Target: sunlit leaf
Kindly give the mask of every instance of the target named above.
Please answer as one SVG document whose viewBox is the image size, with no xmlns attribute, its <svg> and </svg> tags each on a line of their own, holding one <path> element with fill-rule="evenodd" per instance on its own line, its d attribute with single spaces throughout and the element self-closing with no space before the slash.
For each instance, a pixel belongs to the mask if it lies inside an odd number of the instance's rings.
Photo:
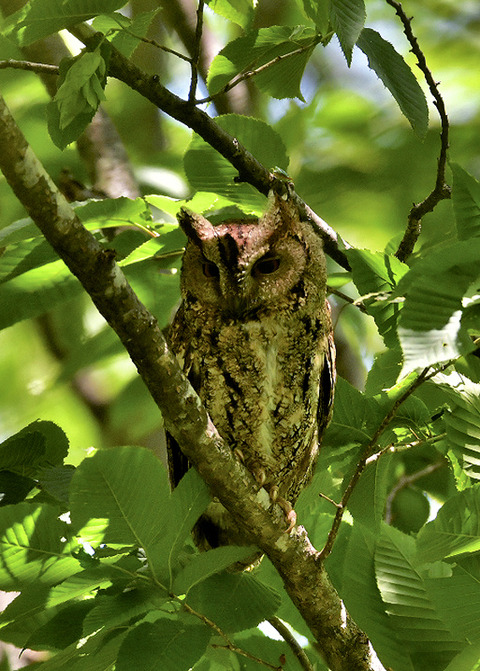
<svg viewBox="0 0 480 671">
<path fill-rule="evenodd" d="M 450 166 L 453 174 L 453 180 L 452 198 L 456 221 L 457 233 L 459 240 L 466 240 L 480 237 L 480 183 L 460 166 L 453 162 Z"/>
<path fill-rule="evenodd" d="M 410 68 L 390 43 L 383 39 L 379 33 L 369 28 L 363 29 L 357 42 L 357 46 L 364 52 L 368 59 L 369 66 L 377 75 L 388 89 L 397 102 L 402 112 L 408 120 L 416 134 L 421 138 L 425 137 L 428 127 L 428 109 L 425 96 Z"/>
<path fill-rule="evenodd" d="M 466 474 L 475 479 L 480 479 L 480 408 L 479 385 L 472 385 L 470 390 L 463 390 L 455 396 L 451 411 L 445 414 L 445 422 L 447 433 L 447 437 L 461 463 L 462 467 Z"/>
<path fill-rule="evenodd" d="M 30 0 L 27 4 L 20 10 L 9 16 L 3 31 L 8 36 L 15 39 L 20 46 L 26 46 L 53 33 L 90 19 L 98 14 L 108 13 L 120 8 L 126 4 L 125 0 Z"/>
<path fill-rule="evenodd" d="M 210 68 L 207 83 L 211 94 L 218 93 L 228 83 L 238 75 L 246 71 L 250 72 L 267 65 L 266 69 L 258 72 L 253 79 L 260 89 L 276 98 L 301 97 L 300 84 L 306 64 L 317 41 L 314 30 L 309 27 L 301 26 L 292 27 L 286 26 L 272 26 L 250 32 L 228 44 L 215 58 Z"/>
<path fill-rule="evenodd" d="M 70 493 L 71 513 L 72 522 L 77 531 L 81 531 L 82 538 L 97 544 L 101 542 L 130 544 L 147 549 L 152 543 L 162 522 L 162 516 L 169 493 L 166 474 L 159 460 L 148 449 L 129 447 L 116 447 L 118 448 L 98 452 L 81 463 L 73 476 Z M 98 536 L 98 523 L 94 520 L 106 520 L 102 540 Z"/>
<path fill-rule="evenodd" d="M 404 373 L 442 361 L 447 361 L 472 350 L 474 346 L 467 331 L 462 325 L 462 299 L 468 288 L 480 275 L 478 260 L 480 252 L 480 239 L 454 243 L 447 248 L 431 254 L 418 261 L 402 279 L 396 293 L 405 295 L 405 302 L 400 316 L 398 332 L 404 356 Z"/>
<path fill-rule="evenodd" d="M 397 629 L 387 614 L 377 585 L 374 567 L 374 555 L 377 532 L 368 530 L 363 525 L 358 524 L 353 526 L 349 541 L 345 560 L 341 596 L 348 611 L 360 628 L 367 633 L 376 651 L 385 666 L 393 668 L 397 671 L 415 671 L 413 661 L 408 651 L 401 641 Z"/>
<path fill-rule="evenodd" d="M 252 187 L 246 183 L 239 184 L 234 181 L 238 173 L 233 166 L 214 149 L 198 136 L 194 135 L 189 148 L 184 157 L 184 166 L 187 177 L 193 188 L 200 191 L 212 191 L 235 202 L 240 202 L 246 206 L 258 211 L 264 209 L 267 200 Z M 233 137 L 237 138 L 260 162 L 269 167 L 277 166 L 286 170 L 288 166 L 288 159 L 285 152 L 285 147 L 281 138 L 270 126 L 259 120 L 244 116 L 230 114 L 215 118 L 219 126 Z M 208 170 L 204 169 L 208 164 Z"/>
<path fill-rule="evenodd" d="M 66 533 L 66 525 L 58 519 L 59 512 L 55 507 L 24 502 L 0 509 L 0 549 L 2 560 L 0 567 L 0 588 L 6 590 L 20 590 L 28 584 L 55 584 L 82 569 L 80 563 L 66 551 L 66 543 L 63 539 Z"/>
<path fill-rule="evenodd" d="M 208 6 L 216 13 L 230 20 L 244 28 L 246 28 L 250 23 L 254 15 L 254 9 L 252 0 L 207 0 Z"/>
<path fill-rule="evenodd" d="M 463 643 L 449 630 L 447 625 L 440 618 L 429 596 L 423 580 L 413 564 L 414 542 L 412 538 L 391 527 L 384 526 L 375 549 L 375 570 L 378 587 L 398 636 L 412 656 L 414 666 L 417 670 L 428 668 L 434 671 L 443 671 L 446 662 L 450 659 L 463 647 Z"/>
<path fill-rule="evenodd" d="M 364 303 L 368 311 L 374 318 L 380 333 L 384 338 L 386 345 L 391 346 L 397 342 L 396 328 L 401 306 L 400 304 L 390 301 L 390 295 L 402 277 L 408 271 L 408 267 L 392 255 L 388 255 L 380 252 L 371 252 L 367 250 L 353 249 L 348 251 L 349 261 L 352 267 L 352 274 L 353 280 L 359 292 L 364 297 Z"/>
<path fill-rule="evenodd" d="M 480 548 L 480 485 L 476 485 L 456 494 L 446 501 L 438 513 L 435 520 L 428 523 L 420 532 L 418 538 L 418 559 L 422 562 L 432 562 L 446 558 L 452 558 L 463 554 L 479 552 Z"/>
</svg>

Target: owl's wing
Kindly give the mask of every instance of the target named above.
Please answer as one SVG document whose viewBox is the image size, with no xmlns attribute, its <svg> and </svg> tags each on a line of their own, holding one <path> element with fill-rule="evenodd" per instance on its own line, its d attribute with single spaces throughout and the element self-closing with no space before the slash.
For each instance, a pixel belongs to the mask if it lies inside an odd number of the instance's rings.
<svg viewBox="0 0 480 671">
<path fill-rule="evenodd" d="M 324 357 L 324 363 L 320 378 L 319 400 L 317 418 L 319 443 L 324 432 L 330 421 L 332 413 L 336 378 L 336 354 L 332 329 L 328 335 L 327 341 L 327 345 Z"/>
<path fill-rule="evenodd" d="M 191 349 L 188 345 L 183 312 L 183 306 L 181 306 L 178 311 L 168 331 L 168 343 L 171 350 L 177 357 L 182 368 L 185 374 L 196 391 L 198 391 L 198 387 L 194 379 L 192 362 Z M 166 441 L 169 478 L 172 489 L 176 487 L 189 468 L 191 464 L 181 450 L 176 440 L 166 431 Z"/>
</svg>

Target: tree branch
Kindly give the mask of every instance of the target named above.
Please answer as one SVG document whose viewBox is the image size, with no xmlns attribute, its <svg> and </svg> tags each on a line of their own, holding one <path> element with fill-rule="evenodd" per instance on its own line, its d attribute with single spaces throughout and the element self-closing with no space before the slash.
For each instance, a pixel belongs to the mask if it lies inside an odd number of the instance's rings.
<svg viewBox="0 0 480 671">
<path fill-rule="evenodd" d="M 394 8 L 403 25 L 405 34 L 411 46 L 411 50 L 417 59 L 417 65 L 422 72 L 424 76 L 439 114 L 441 125 L 441 132 L 440 136 L 441 142 L 440 152 L 438 160 L 435 187 L 425 199 L 411 208 L 405 233 L 395 255 L 402 261 L 406 260 L 413 250 L 421 231 L 421 219 L 435 208 L 440 201 L 451 197 L 451 189 L 445 182 L 445 173 L 449 140 L 449 123 L 443 98 L 439 90 L 438 85 L 428 67 L 425 56 L 418 43 L 411 26 L 412 19 L 405 14 L 401 2 L 394 0 L 386 0 L 387 4 Z"/>
<path fill-rule="evenodd" d="M 157 77 L 148 75 L 123 56 L 119 51 L 112 47 L 109 64 L 109 75 L 122 81 L 169 115 L 193 130 L 231 163 L 238 172 L 240 180 L 249 183 L 266 196 L 271 189 L 284 191 L 284 184 L 277 178 L 250 153 L 239 141 L 224 130 L 207 114 L 189 101 L 184 100 L 172 93 L 159 82 Z M 310 219 L 318 233 L 323 239 L 325 252 L 345 269 L 350 270 L 350 266 L 345 254 L 339 247 L 338 237 L 331 227 L 312 210 L 297 196 L 300 211 Z M 82 23 L 70 32 L 87 45 L 92 41 L 92 29 Z"/>
<path fill-rule="evenodd" d="M 288 536 L 256 500 L 256 486 L 253 478 L 239 462 L 217 432 L 200 400 L 183 374 L 175 357 L 169 350 L 156 321 L 135 295 L 115 261 L 113 252 L 104 248 L 83 226 L 68 203 L 57 189 L 21 133 L 4 102 L 0 96 L 0 167 L 13 190 L 45 237 L 87 291 L 98 309 L 120 338 L 155 401 L 162 412 L 166 427 L 215 494 L 236 519 L 244 532 L 270 559 L 283 579 L 286 590 L 306 621 L 317 641 L 327 663 L 332 671 L 371 671 L 368 640 L 348 616 L 345 622 L 340 599 L 328 578 L 318 553 L 311 545 L 303 528 L 298 528 Z"/>
<path fill-rule="evenodd" d="M 34 72 L 38 74 L 52 74 L 59 75 L 59 69 L 56 65 L 13 59 L 7 59 L 5 60 L 0 60 L 0 69 L 8 69 L 8 68 L 25 70 Z"/>
</svg>

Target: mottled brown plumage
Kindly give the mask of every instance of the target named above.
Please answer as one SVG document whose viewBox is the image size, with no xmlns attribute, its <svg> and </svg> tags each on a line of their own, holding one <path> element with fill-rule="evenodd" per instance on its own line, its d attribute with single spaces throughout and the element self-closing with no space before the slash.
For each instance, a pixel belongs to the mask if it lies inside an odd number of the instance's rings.
<svg viewBox="0 0 480 671">
<path fill-rule="evenodd" d="M 267 507 L 279 502 L 292 526 L 295 520 L 290 508 L 312 476 L 321 437 L 330 417 L 334 382 L 334 350 L 329 306 L 326 300 L 326 264 L 321 241 L 308 222 L 301 221 L 292 199 L 272 196 L 269 209 L 260 220 L 230 220 L 215 226 L 201 216 L 182 209 L 179 221 L 188 238 L 183 261 L 181 280 L 182 302 L 171 327 L 170 342 L 193 386 L 199 394 L 219 432 L 259 483 L 259 496 Z M 218 501 L 214 501 L 196 525 L 195 534 L 196 543 L 203 549 L 229 543 L 246 543 L 231 516 Z M 169 462 L 172 485 L 176 485 L 188 466 L 177 445 L 169 439 Z"/>
</svg>

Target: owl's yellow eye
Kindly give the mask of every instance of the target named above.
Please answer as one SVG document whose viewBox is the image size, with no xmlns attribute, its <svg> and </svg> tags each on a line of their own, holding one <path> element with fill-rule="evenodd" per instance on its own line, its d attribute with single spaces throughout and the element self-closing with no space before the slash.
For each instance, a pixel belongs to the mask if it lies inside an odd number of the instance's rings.
<svg viewBox="0 0 480 671">
<path fill-rule="evenodd" d="M 253 268 L 253 274 L 257 276 L 268 275 L 273 273 L 279 268 L 280 264 L 280 258 L 272 256 L 262 258 L 256 262 Z"/>
<path fill-rule="evenodd" d="M 202 263 L 202 270 L 205 277 L 210 278 L 218 278 L 219 276 L 219 270 L 217 266 L 212 262 L 210 262 L 206 261 Z"/>
</svg>

